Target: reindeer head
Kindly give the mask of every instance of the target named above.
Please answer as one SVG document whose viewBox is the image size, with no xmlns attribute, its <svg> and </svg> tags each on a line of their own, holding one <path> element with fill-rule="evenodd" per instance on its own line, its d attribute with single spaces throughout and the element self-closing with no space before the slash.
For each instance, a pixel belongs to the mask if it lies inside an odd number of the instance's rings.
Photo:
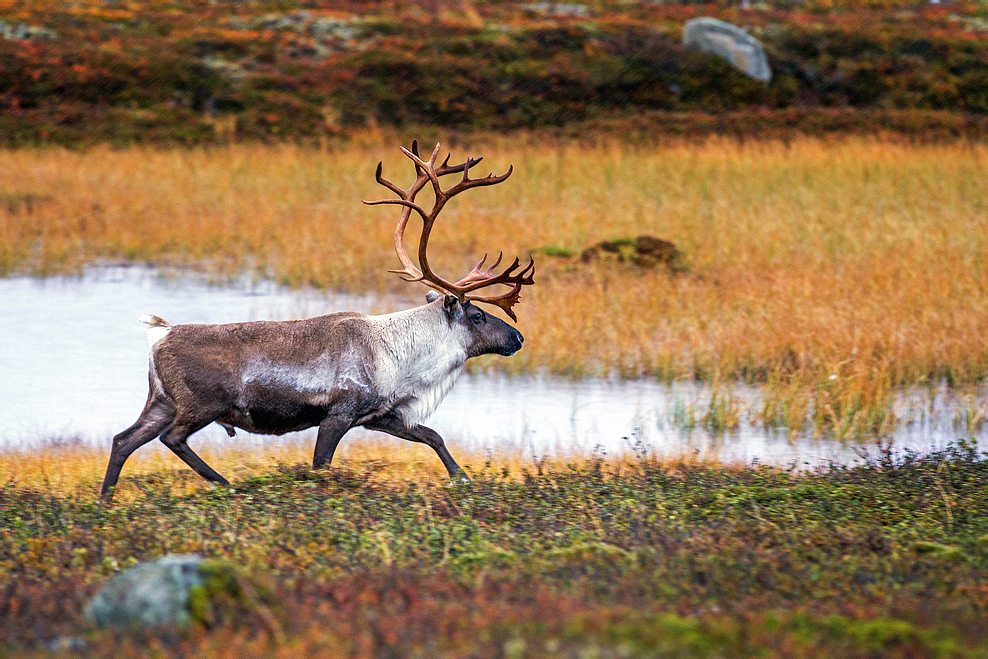
<svg viewBox="0 0 988 659">
<path fill-rule="evenodd" d="M 487 313 L 482 309 L 471 302 L 462 303 L 452 294 L 441 295 L 435 291 L 428 291 L 426 298 L 429 303 L 437 308 L 441 307 L 444 315 L 451 327 L 456 327 L 464 336 L 466 357 L 470 358 L 485 354 L 498 354 L 510 357 L 522 348 L 524 338 L 520 332 L 500 319 Z"/>
<path fill-rule="evenodd" d="M 522 348 L 523 335 L 503 321 L 486 313 L 473 302 L 479 302 L 500 307 L 513 321 L 518 319 L 512 308 L 519 300 L 522 286 L 534 284 L 534 258 L 522 269 L 518 258 L 499 273 L 494 273 L 502 258 L 500 254 L 491 266 L 484 270 L 487 255 L 463 278 L 453 284 L 430 269 L 427 251 L 428 241 L 438 215 L 449 199 L 467 189 L 500 183 L 511 175 L 512 167 L 504 175 L 473 179 L 469 178 L 469 169 L 482 160 L 469 158 L 460 165 L 449 165 L 449 155 L 437 168 L 436 163 L 440 148 L 438 143 L 428 161 L 419 157 L 417 142 L 413 141 L 411 151 L 401 146 L 401 151 L 414 163 L 417 178 L 410 188 L 402 189 L 382 177 L 382 163 L 377 164 L 376 180 L 400 198 L 363 202 L 370 205 L 395 204 L 403 207 L 395 232 L 394 245 L 403 269 L 390 271 L 398 274 L 406 281 L 419 281 L 433 289 L 426 298 L 433 305 L 441 305 L 448 321 L 461 327 L 467 334 L 467 357 L 485 354 L 498 354 L 510 356 Z M 413 209 L 424 221 L 419 243 L 417 268 L 404 248 L 403 235 Z M 414 201 L 416 194 L 430 181 L 435 193 L 435 202 L 428 212 Z M 441 188 L 440 177 L 459 172 L 463 174 L 459 182 L 445 190 Z M 498 295 L 475 295 L 476 291 L 498 285 L 510 287 L 508 291 Z"/>
</svg>

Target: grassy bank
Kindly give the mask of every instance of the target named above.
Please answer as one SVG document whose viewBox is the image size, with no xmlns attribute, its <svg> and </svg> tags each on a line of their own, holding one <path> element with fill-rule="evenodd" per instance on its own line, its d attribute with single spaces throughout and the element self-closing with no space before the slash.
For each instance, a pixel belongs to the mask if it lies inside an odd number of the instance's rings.
<svg viewBox="0 0 988 659">
<path fill-rule="evenodd" d="M 614 142 L 592 147 L 492 139 L 451 146 L 456 157 L 483 153 L 482 173 L 516 167 L 507 183 L 459 196 L 443 214 L 430 247 L 439 272 L 462 275 L 484 252 L 503 249 L 508 256 L 536 253 L 538 284 L 523 294 L 519 328 L 527 335 L 526 348 L 513 359 L 482 362 L 480 367 L 578 376 L 611 374 L 711 381 L 719 386 L 725 429 L 747 420 L 769 425 L 845 435 L 884 431 L 905 420 L 892 415 L 891 398 L 899 387 L 951 385 L 965 396 L 964 431 L 977 430 L 985 416 L 976 387 L 988 374 L 988 275 L 983 264 L 988 226 L 985 146 L 972 145 L 915 145 L 863 139 L 742 143 L 726 139 L 643 150 Z M 418 291 L 385 271 L 397 264 L 390 243 L 397 212 L 360 205 L 361 200 L 388 196 L 373 180 L 374 165 L 383 158 L 385 175 L 404 185 L 412 173 L 393 136 L 326 151 L 290 147 L 234 146 L 213 149 L 23 150 L 0 152 L 0 269 L 9 274 L 70 272 L 94 260 L 157 261 L 211 270 L 221 276 L 248 271 L 289 284 L 359 291 Z M 608 261 L 582 262 L 580 251 L 600 241 L 651 234 L 674 242 L 682 255 L 677 271 Z M 763 385 L 766 400 L 760 409 L 738 409 L 729 388 L 738 379 Z"/>
<path fill-rule="evenodd" d="M 158 651 L 225 656 L 273 652 L 372 655 L 615 656 L 838 653 L 847 656 L 956 656 L 985 652 L 988 560 L 988 468 L 975 447 L 960 445 L 926 457 L 885 455 L 868 464 L 803 473 L 765 467 L 731 467 L 685 462 L 576 460 L 573 464 L 471 463 L 474 484 L 439 485 L 443 479 L 407 475 L 400 464 L 343 464 L 343 468 L 320 472 L 268 463 L 263 470 L 234 479 L 235 492 L 186 486 L 197 477 L 185 468 L 126 480 L 121 499 L 107 509 L 94 503 L 96 480 L 88 476 L 55 484 L 34 482 L 12 466 L 0 494 L 0 651 L 19 653 L 56 646 L 108 657 Z M 131 564 L 178 552 L 194 552 L 240 565 L 271 594 L 183 633 L 123 633 L 91 630 L 80 617 L 81 604 L 113 574 Z"/>
</svg>

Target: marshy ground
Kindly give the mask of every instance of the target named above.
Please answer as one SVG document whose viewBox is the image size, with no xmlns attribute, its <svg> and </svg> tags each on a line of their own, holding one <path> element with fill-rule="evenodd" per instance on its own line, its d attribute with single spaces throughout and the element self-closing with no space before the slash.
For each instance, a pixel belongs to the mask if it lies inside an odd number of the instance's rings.
<svg viewBox="0 0 988 659">
<path fill-rule="evenodd" d="M 885 432 L 899 422 L 891 408 L 896 390 L 948 385 L 966 397 L 965 422 L 973 432 L 986 418 L 977 386 L 988 373 L 988 272 L 983 266 L 988 230 L 987 148 L 979 144 L 912 145 L 895 142 L 850 138 L 835 141 L 739 142 L 722 139 L 663 147 L 526 145 L 513 141 L 450 145 L 456 156 L 484 155 L 477 174 L 516 168 L 508 182 L 456 198 L 440 219 L 429 251 L 439 272 L 464 274 L 486 251 L 503 250 L 508 257 L 536 254 L 539 284 L 524 292 L 519 327 L 530 340 L 513 359 L 481 361 L 481 368 L 563 375 L 691 379 L 725 385 L 721 424 L 728 429 L 745 416 L 770 426 L 850 437 Z M 390 246 L 397 212 L 359 203 L 390 194 L 373 180 L 375 163 L 384 158 L 384 173 L 400 184 L 412 175 L 395 138 L 387 144 L 355 142 L 333 152 L 293 147 L 236 146 L 197 150 L 142 149 L 24 150 L 0 152 L 0 269 L 5 272 L 69 272 L 95 260 L 152 261 L 207 269 L 220 278 L 249 272 L 284 283 L 358 292 L 408 292 L 409 286 L 386 272 L 398 263 Z M 679 251 L 676 269 L 579 258 L 580 251 L 601 241 L 651 235 L 673 242 Z M 727 394 L 736 380 L 757 384 L 765 394 L 759 410 L 738 410 Z"/>
</svg>

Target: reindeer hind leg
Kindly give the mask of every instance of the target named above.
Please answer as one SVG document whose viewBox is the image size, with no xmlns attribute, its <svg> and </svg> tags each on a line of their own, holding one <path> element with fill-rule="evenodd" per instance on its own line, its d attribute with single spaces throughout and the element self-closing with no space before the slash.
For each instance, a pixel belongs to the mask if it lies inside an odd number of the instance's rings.
<svg viewBox="0 0 988 659">
<path fill-rule="evenodd" d="M 109 501 L 112 497 L 112 490 L 117 482 L 124 463 L 135 450 L 159 436 L 173 421 L 175 414 L 175 409 L 163 401 L 150 397 L 138 420 L 131 426 L 114 437 L 107 469 L 101 487 L 101 498 L 105 501 Z"/>
<path fill-rule="evenodd" d="M 184 462 L 203 478 L 208 481 L 222 485 L 228 486 L 229 482 L 201 459 L 187 444 L 188 437 L 195 432 L 212 423 L 213 419 L 206 421 L 177 421 L 161 435 L 161 441 L 170 449 Z"/>
</svg>

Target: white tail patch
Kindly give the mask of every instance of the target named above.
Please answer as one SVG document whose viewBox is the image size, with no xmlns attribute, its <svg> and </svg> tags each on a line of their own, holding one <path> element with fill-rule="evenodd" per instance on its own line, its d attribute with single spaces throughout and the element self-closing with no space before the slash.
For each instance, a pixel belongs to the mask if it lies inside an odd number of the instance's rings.
<svg viewBox="0 0 988 659">
<path fill-rule="evenodd" d="M 153 315 L 144 315 L 137 320 L 150 326 L 146 331 L 146 338 L 150 347 L 152 347 L 167 335 L 171 328 L 171 324 L 157 316 Z"/>
</svg>

